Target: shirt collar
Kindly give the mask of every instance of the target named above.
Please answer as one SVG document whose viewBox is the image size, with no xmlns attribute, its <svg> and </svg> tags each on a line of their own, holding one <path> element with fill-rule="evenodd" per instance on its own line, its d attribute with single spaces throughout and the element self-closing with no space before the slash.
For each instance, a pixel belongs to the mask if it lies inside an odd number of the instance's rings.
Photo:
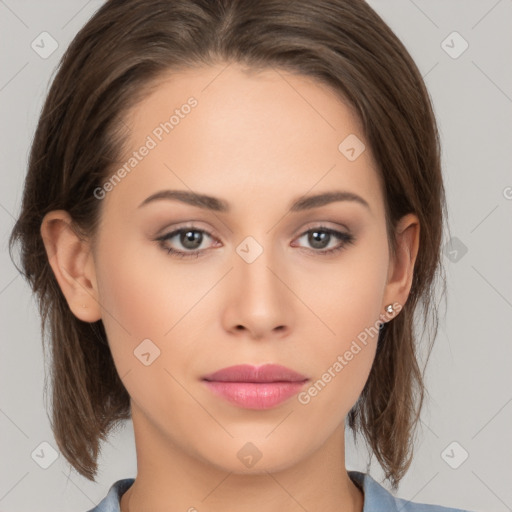
<svg viewBox="0 0 512 512">
<path fill-rule="evenodd" d="M 358 471 L 348 471 L 348 474 L 351 479 L 364 493 L 364 503 L 363 512 L 398 512 L 408 510 L 409 501 L 397 498 L 392 495 L 369 475 Z M 135 478 L 126 478 L 117 481 L 111 486 L 106 497 L 94 508 L 87 512 L 120 512 L 120 500 L 122 496 L 134 482 Z M 443 512 L 446 511 L 455 510 L 443 508 Z"/>
</svg>

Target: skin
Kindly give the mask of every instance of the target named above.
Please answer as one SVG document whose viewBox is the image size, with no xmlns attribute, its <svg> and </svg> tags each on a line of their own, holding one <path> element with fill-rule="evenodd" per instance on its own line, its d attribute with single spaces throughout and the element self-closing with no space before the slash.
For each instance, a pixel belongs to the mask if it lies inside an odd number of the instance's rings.
<svg viewBox="0 0 512 512">
<path fill-rule="evenodd" d="M 125 118 L 130 131 L 124 162 L 171 113 L 193 95 L 199 103 L 102 201 L 101 223 L 94 244 L 79 240 L 70 228 L 71 218 L 62 210 L 47 213 L 41 229 L 53 271 L 73 313 L 84 322 L 103 320 L 116 367 L 131 398 L 138 467 L 136 481 L 121 499 L 121 511 L 237 511 L 362 511 L 364 497 L 345 471 L 344 420 L 363 389 L 374 360 L 377 336 L 369 337 L 367 345 L 307 404 L 300 404 L 296 395 L 273 409 L 259 411 L 240 408 L 209 392 L 200 377 L 233 364 L 281 363 L 317 381 L 366 327 L 374 326 L 390 303 L 406 304 L 419 244 L 419 221 L 413 214 L 402 218 L 396 229 L 397 253 L 392 259 L 386 235 L 384 197 L 376 166 L 357 117 L 330 88 L 311 79 L 274 70 L 247 73 L 237 65 L 216 65 L 171 74 Z M 205 233 L 198 258 L 178 258 L 169 253 L 154 238 L 191 223 Z M 192 190 L 228 201 L 230 212 L 213 212 L 175 201 L 160 200 L 138 207 L 151 194 L 164 189 Z M 351 191 L 368 201 L 369 209 L 354 201 L 339 201 L 301 212 L 289 212 L 289 204 L 300 196 L 335 190 Z M 319 249 L 305 232 L 320 225 L 354 235 L 355 241 L 332 255 L 321 256 L 322 249 L 344 244 L 334 237 Z M 349 161 L 337 147 L 351 133 L 366 143 L 366 150 L 354 161 Z M 133 353 L 143 339 L 151 339 L 161 354 L 147 367 Z M 264 251 L 250 264 L 235 251 L 248 235 L 254 238 Z M 254 443 L 263 456 L 251 469 L 242 464 L 236 453 L 248 442 Z M 191 252 L 176 235 L 165 247 Z"/>
</svg>

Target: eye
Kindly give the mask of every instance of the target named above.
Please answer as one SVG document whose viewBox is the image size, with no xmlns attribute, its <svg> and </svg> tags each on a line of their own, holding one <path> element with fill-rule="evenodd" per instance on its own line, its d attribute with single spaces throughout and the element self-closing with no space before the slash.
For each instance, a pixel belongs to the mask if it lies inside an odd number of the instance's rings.
<svg viewBox="0 0 512 512">
<path fill-rule="evenodd" d="M 355 239 L 353 235 L 322 226 L 319 226 L 308 230 L 299 237 L 298 240 L 305 237 L 308 244 L 313 247 L 313 250 L 307 249 L 309 251 L 321 255 L 329 255 L 342 250 L 348 245 L 354 243 Z M 338 244 L 333 247 L 326 249 L 332 241 L 335 241 L 338 240 Z"/>
<path fill-rule="evenodd" d="M 198 257 L 203 255 L 208 249 L 199 249 L 206 238 L 214 238 L 211 234 L 204 230 L 190 226 L 177 229 L 156 239 L 167 253 L 182 258 Z M 312 248 L 304 248 L 308 251 L 320 255 L 329 255 L 340 251 L 350 244 L 354 244 L 355 238 L 353 235 L 322 226 L 319 226 L 308 230 L 301 235 L 297 240 L 306 237 L 307 242 Z M 176 239 L 174 243 L 180 245 L 185 250 L 173 248 L 169 243 L 174 239 Z M 338 240 L 338 244 L 331 248 L 327 248 L 331 242 Z"/>
<path fill-rule="evenodd" d="M 185 227 L 173 231 L 158 238 L 157 239 L 164 250 L 178 257 L 199 257 L 207 249 L 198 250 L 206 237 L 213 238 L 212 235 L 205 231 L 194 227 Z M 176 242 L 180 244 L 185 250 L 176 249 L 166 244 L 170 241 L 176 237 Z"/>
</svg>

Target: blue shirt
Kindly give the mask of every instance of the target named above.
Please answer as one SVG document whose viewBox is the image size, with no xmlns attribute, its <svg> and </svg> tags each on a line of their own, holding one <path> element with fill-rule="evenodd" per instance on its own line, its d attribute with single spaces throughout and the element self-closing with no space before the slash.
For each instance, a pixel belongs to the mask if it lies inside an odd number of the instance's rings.
<svg viewBox="0 0 512 512">
<path fill-rule="evenodd" d="M 347 471 L 350 477 L 354 483 L 363 490 L 364 496 L 364 505 L 363 512 L 471 512 L 466 510 L 450 508 L 441 506 L 416 503 L 395 497 L 388 491 L 367 474 L 356 471 Z M 120 512 L 120 498 L 134 482 L 134 478 L 128 478 L 119 480 L 112 485 L 106 497 L 94 508 L 87 512 Z"/>
</svg>

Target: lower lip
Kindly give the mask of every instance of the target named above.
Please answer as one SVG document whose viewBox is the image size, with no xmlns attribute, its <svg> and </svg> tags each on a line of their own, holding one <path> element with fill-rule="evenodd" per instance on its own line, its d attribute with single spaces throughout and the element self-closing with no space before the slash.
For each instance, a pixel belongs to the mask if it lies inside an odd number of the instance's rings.
<svg viewBox="0 0 512 512">
<path fill-rule="evenodd" d="M 230 402 L 242 408 L 262 410 L 271 408 L 276 406 L 298 393 L 304 385 L 306 381 L 298 382 L 270 382 L 260 383 L 238 382 L 204 381 L 207 386 L 216 394 L 223 397 Z"/>
</svg>

